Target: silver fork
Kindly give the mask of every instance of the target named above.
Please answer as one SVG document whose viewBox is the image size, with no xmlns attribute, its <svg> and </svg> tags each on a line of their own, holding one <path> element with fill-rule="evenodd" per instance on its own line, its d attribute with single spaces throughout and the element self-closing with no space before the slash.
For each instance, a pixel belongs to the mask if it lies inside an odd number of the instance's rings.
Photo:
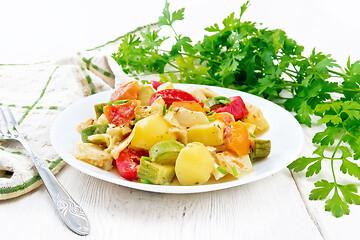
<svg viewBox="0 0 360 240">
<path fill-rule="evenodd" d="M 89 222 L 84 212 L 81 208 L 73 199 L 64 188 L 58 181 L 49 169 L 45 161 L 39 158 L 32 149 L 27 141 L 21 136 L 18 125 L 15 119 L 8 106 L 6 106 L 11 122 L 8 121 L 4 112 L 0 106 L 0 114 L 4 124 L 2 124 L 3 128 L 2 129 L 0 123 L 0 140 L 12 140 L 10 139 L 18 140 L 22 144 L 29 154 L 34 163 L 43 182 L 47 190 L 55 204 L 58 213 L 63 221 L 71 230 L 80 235 L 88 235 L 90 231 L 90 227 Z"/>
</svg>

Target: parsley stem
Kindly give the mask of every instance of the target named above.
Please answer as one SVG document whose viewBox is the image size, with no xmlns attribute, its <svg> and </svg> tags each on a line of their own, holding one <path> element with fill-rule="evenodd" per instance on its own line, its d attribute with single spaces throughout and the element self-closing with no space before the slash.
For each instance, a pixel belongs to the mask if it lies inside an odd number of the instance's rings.
<svg viewBox="0 0 360 240">
<path fill-rule="evenodd" d="M 343 73 L 337 72 L 330 69 L 328 69 L 329 72 L 340 76 L 343 77 L 349 77 L 349 76 Z"/>
<path fill-rule="evenodd" d="M 191 57 L 202 60 L 211 62 L 221 64 L 221 61 L 215 60 L 216 59 L 212 59 L 205 57 L 204 57 L 200 55 L 196 55 L 188 53 L 182 52 L 179 54 Z M 167 50 L 159 49 L 159 51 L 166 52 L 166 53 L 170 53 L 170 50 Z"/>
<path fill-rule="evenodd" d="M 210 62 L 221 64 L 221 61 L 220 61 L 213 59 L 208 58 L 198 55 L 194 55 L 186 53 L 181 53 L 184 55 L 199 59 L 204 60 Z"/>
<path fill-rule="evenodd" d="M 172 24 L 170 26 L 173 31 L 175 35 L 176 40 L 179 40 L 179 36 L 173 27 Z"/>
<path fill-rule="evenodd" d="M 168 64 L 172 67 L 176 69 L 178 69 L 178 67 L 174 64 L 169 61 Z"/>
<path fill-rule="evenodd" d="M 343 137 L 346 135 L 342 135 L 333 152 L 331 159 L 331 169 L 333 177 L 334 182 L 337 186 L 337 184 L 334 168 L 334 158 L 336 153 L 339 148 L 341 143 L 342 143 L 343 139 Z"/>
<path fill-rule="evenodd" d="M 331 159 L 331 169 L 333 177 L 333 179 L 336 186 L 337 184 L 334 168 L 334 161 L 335 155 L 339 148 L 341 143 L 342 143 L 343 139 L 346 134 L 346 133 L 342 135 L 333 151 L 333 153 Z M 339 112 L 332 106 L 331 106 L 332 108 L 339 117 Z M 346 132 L 347 132 L 345 128 L 343 127 L 345 131 Z M 337 189 L 338 188 L 335 188 L 335 192 Z"/>
<path fill-rule="evenodd" d="M 344 91 L 359 92 L 360 92 L 360 89 L 352 89 L 340 87 L 339 87 L 335 90 L 338 90 L 338 93 L 343 93 Z"/>
<path fill-rule="evenodd" d="M 329 157 L 323 156 L 324 159 L 333 160 L 344 160 L 341 158 Z"/>
</svg>

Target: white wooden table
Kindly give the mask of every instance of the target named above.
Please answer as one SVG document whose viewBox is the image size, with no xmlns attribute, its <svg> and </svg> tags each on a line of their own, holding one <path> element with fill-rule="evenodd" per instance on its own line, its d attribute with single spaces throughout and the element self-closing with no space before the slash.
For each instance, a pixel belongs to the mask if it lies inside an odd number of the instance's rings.
<svg viewBox="0 0 360 240">
<path fill-rule="evenodd" d="M 180 195 L 151 193 L 127 188 L 102 181 L 82 173 L 67 165 L 57 176 L 60 181 L 86 212 L 91 224 L 91 234 L 86 237 L 77 236 L 62 223 L 44 187 L 12 200 L 0 202 L 0 219 L 1 239 L 258 239 L 357 239 L 360 214 L 360 206 L 350 205 L 351 215 L 337 219 L 324 210 L 324 201 L 308 201 L 308 196 L 316 180 L 330 175 L 329 167 L 323 166 L 324 170 L 322 176 L 306 179 L 303 173 L 295 174 L 286 169 L 262 180 L 234 188 L 212 192 Z M 157 21 L 163 7 L 163 1 L 133 1 L 123 2 L 107 0 L 101 2 L 97 1 L 75 1 L 65 0 L 52 4 L 47 1 L 36 0 L 30 2 L 22 0 L 1 4 L 0 11 L 1 32 L 0 43 L 0 63 L 29 63 L 57 57 L 64 53 L 80 51 L 106 42 L 136 27 Z M 354 59 L 360 59 L 358 11 L 360 4 L 354 1 L 316 0 L 295 1 L 277 0 L 253 0 L 252 5 L 245 15 L 246 19 L 262 23 L 270 28 L 280 28 L 310 52 L 314 46 L 319 51 L 331 53 L 343 66 L 349 55 Z M 170 7 L 174 10 L 185 6 L 185 21 L 177 26 L 179 30 L 197 40 L 204 34 L 203 28 L 220 21 L 232 12 L 238 12 L 242 2 L 230 0 L 220 1 L 171 1 Z M 310 142 L 315 131 L 304 127 L 306 141 L 302 154 L 309 156 L 314 148 Z"/>
</svg>

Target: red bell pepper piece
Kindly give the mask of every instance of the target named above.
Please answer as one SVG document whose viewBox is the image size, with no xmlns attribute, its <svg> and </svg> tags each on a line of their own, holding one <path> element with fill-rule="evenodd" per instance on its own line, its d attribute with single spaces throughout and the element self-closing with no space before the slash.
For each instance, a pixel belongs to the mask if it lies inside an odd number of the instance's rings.
<svg viewBox="0 0 360 240">
<path fill-rule="evenodd" d="M 188 92 L 178 89 L 165 89 L 157 92 L 151 97 L 150 101 L 150 105 L 152 105 L 155 100 L 160 97 L 164 100 L 166 105 L 169 106 L 171 106 L 173 102 L 178 101 L 193 101 L 199 103 L 200 103 L 200 101 Z"/>
<path fill-rule="evenodd" d="M 137 173 L 139 166 L 140 162 L 140 158 L 145 155 L 145 152 L 141 151 L 137 151 L 133 149 L 123 149 L 125 150 L 121 151 L 117 159 L 116 160 L 116 165 L 118 173 L 124 178 L 130 181 L 136 180 L 137 178 Z"/>
<path fill-rule="evenodd" d="M 151 82 L 152 84 L 152 86 L 156 91 L 161 84 L 162 86 L 162 83 L 158 81 L 152 80 Z"/>
<path fill-rule="evenodd" d="M 228 99 L 232 102 L 230 104 L 226 105 L 223 107 L 219 107 L 213 110 L 214 112 L 218 113 L 223 112 L 227 112 L 233 115 L 235 119 L 238 119 L 243 117 L 247 115 L 248 114 L 248 110 L 246 108 L 245 104 L 240 96 L 234 96 L 236 97 L 231 97 Z"/>
</svg>

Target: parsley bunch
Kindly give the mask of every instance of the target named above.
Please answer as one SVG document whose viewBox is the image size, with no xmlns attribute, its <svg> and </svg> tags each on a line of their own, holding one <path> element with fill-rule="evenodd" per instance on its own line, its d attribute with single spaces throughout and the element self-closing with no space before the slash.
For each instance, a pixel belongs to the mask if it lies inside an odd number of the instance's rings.
<svg viewBox="0 0 360 240">
<path fill-rule="evenodd" d="M 112 56 L 122 68 L 125 73 L 138 77 L 142 75 L 156 72 L 160 74 L 161 81 L 204 84 L 236 89 L 263 97 L 279 104 L 289 111 L 294 112 L 297 120 L 302 124 L 311 127 L 315 124 L 324 126 L 324 130 L 317 132 L 313 138 L 313 142 L 317 147 L 313 154 L 316 157 L 300 157 L 287 167 L 296 172 L 306 170 L 306 176 L 309 177 L 320 173 L 323 164 L 329 164 L 332 172 L 332 179 L 328 181 L 324 179 L 315 182 L 315 187 L 310 194 L 310 200 L 322 200 L 327 199 L 325 203 L 325 211 L 331 211 L 336 218 L 349 213 L 349 204 L 355 204 L 360 205 L 360 198 L 355 184 L 340 184 L 337 179 L 338 174 L 348 174 L 360 180 L 360 168 L 355 161 L 360 158 L 360 60 L 351 64 L 350 57 L 345 68 L 340 67 L 331 56 L 313 50 L 310 56 L 303 56 L 304 47 L 297 44 L 295 40 L 289 38 L 284 31 L 277 29 L 273 30 L 262 28 L 256 22 L 242 21 L 242 17 L 249 5 L 249 1 L 241 6 L 240 16 L 236 18 L 234 12 L 224 19 L 221 28 L 217 23 L 205 29 L 210 35 L 205 35 L 202 41 L 193 44 L 191 39 L 176 32 L 173 23 L 184 19 L 184 8 L 171 13 L 167 1 L 162 14 L 159 19 L 158 25 L 160 29 L 154 30 L 148 29 L 141 33 L 141 37 L 131 34 L 127 35 L 120 44 L 118 51 Z M 173 30 L 175 43 L 170 50 L 161 49 L 162 43 L 172 37 L 160 37 L 161 27 L 169 27 Z"/>
</svg>

